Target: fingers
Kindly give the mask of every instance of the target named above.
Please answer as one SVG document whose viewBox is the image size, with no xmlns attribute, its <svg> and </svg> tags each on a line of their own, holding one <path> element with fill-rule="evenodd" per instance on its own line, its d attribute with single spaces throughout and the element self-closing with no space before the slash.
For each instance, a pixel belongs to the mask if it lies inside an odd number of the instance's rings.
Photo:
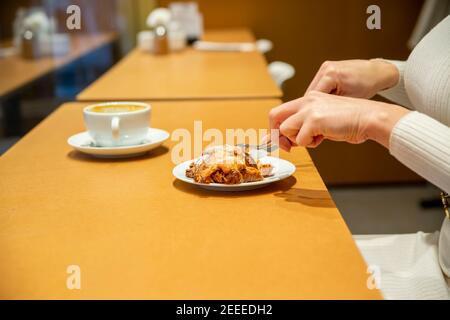
<svg viewBox="0 0 450 320">
<path fill-rule="evenodd" d="M 310 84 L 305 94 L 309 93 L 311 91 L 317 91 L 327 93 L 334 93 L 337 89 L 337 84 L 336 75 L 337 71 L 334 62 L 329 61 L 325 61 L 321 66 L 319 70 Z"/>
<path fill-rule="evenodd" d="M 284 121 L 280 126 L 280 134 L 285 137 L 289 139 L 292 143 L 297 143 L 296 138 L 303 124 L 303 113 L 301 112 L 297 112 L 297 113 L 291 116 Z"/>
<path fill-rule="evenodd" d="M 337 84 L 335 80 L 331 77 L 327 76 L 323 76 L 319 81 L 316 86 L 313 90 L 325 93 L 331 93 L 337 90 Z"/>
<path fill-rule="evenodd" d="M 305 94 L 313 90 L 316 86 L 318 82 L 319 82 L 323 75 L 323 67 L 321 66 L 311 82 L 306 91 Z"/>
<path fill-rule="evenodd" d="M 294 114 L 299 110 L 300 106 L 299 100 L 297 99 L 298 100 L 293 100 L 283 104 L 277 107 L 272 109 L 269 114 L 269 119 L 270 129 L 278 129 L 283 121 L 289 117 Z"/>
<path fill-rule="evenodd" d="M 307 146 L 311 145 L 314 141 L 314 136 L 313 131 L 311 125 L 307 124 L 304 124 L 300 129 L 295 139 L 296 143 L 301 146 Z"/>
<path fill-rule="evenodd" d="M 290 145 L 289 150 L 282 148 L 284 150 L 289 151 L 291 146 L 301 146 L 310 148 L 314 148 L 318 146 L 324 140 L 324 136 L 320 134 L 319 128 L 315 122 L 308 118 L 308 114 L 300 112 L 290 117 L 284 121 L 280 127 L 280 133 L 283 135 L 282 138 L 286 139 L 283 146 L 288 146 L 288 141 Z M 280 145 L 281 147 L 281 136 L 280 138 Z"/>
<path fill-rule="evenodd" d="M 291 141 L 281 133 L 282 132 L 274 129 L 279 129 L 281 124 L 284 120 L 288 118 L 297 112 L 300 108 L 300 104 L 298 100 L 295 100 L 288 102 L 277 107 L 271 110 L 269 114 L 269 119 L 271 132 L 270 141 L 278 141 L 280 148 L 285 151 L 289 152 L 292 147 L 296 143 Z"/>
<path fill-rule="evenodd" d="M 298 134 L 296 138 L 296 141 L 297 145 L 306 147 L 310 148 L 314 148 L 318 146 L 324 139 L 324 135 L 317 135 L 314 130 L 314 127 L 308 123 L 306 123 L 300 129 Z"/>
<path fill-rule="evenodd" d="M 280 132 L 279 129 L 272 129 L 270 134 L 268 134 L 262 138 L 261 144 L 262 143 L 266 143 L 271 142 L 277 145 L 283 150 L 289 152 L 291 151 L 292 146 L 296 146 L 289 139 L 283 136 L 280 136 Z"/>
<path fill-rule="evenodd" d="M 320 105 L 314 104 L 319 100 L 328 95 L 322 92 L 332 92 L 336 90 L 336 86 L 331 77 L 322 77 L 317 84 L 317 88 L 321 90 L 316 93 L 311 92 L 304 97 L 286 103 L 275 108 L 270 111 L 269 117 L 271 132 L 270 140 L 275 142 L 278 138 L 280 148 L 286 151 L 290 151 L 293 146 L 299 145 L 313 148 L 319 145 L 324 139 L 319 129 L 321 127 L 313 113 L 311 111 Z"/>
<path fill-rule="evenodd" d="M 326 138 L 322 135 L 318 135 L 314 137 L 313 141 L 310 145 L 306 146 L 310 148 L 315 148 L 322 143 L 322 141 Z"/>
<path fill-rule="evenodd" d="M 312 148 L 316 147 L 324 140 L 324 136 L 320 133 L 320 124 L 315 120 L 306 104 L 305 107 L 289 117 L 282 122 L 279 129 L 280 138 L 280 147 L 284 150 L 289 151 L 292 146 L 302 146 Z M 310 100 L 305 99 L 305 103 Z"/>
<path fill-rule="evenodd" d="M 286 137 L 285 136 L 281 136 L 279 139 L 279 147 L 283 150 L 289 152 L 291 152 L 290 151 L 293 145 L 294 146 L 290 140 Z"/>
</svg>

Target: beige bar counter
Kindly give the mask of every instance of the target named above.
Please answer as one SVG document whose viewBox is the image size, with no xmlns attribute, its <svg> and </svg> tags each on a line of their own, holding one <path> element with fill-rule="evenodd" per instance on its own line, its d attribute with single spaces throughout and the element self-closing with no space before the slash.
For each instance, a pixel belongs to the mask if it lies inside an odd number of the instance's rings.
<svg viewBox="0 0 450 320">
<path fill-rule="evenodd" d="M 83 101 L 148 100 L 205 99 L 256 98 L 281 98 L 282 93 L 273 80 L 267 70 L 267 64 L 262 54 L 256 51 L 252 52 L 205 52 L 188 48 L 183 51 L 160 56 L 134 49 L 124 58 L 101 77 L 78 95 L 76 100 Z M 224 41 L 254 41 L 253 35 L 247 30 L 238 30 L 210 31 L 205 34 L 205 40 Z"/>
<path fill-rule="evenodd" d="M 280 155 L 296 164 L 297 170 L 293 177 L 258 190 L 235 193 L 205 191 L 176 180 L 172 175 L 171 149 L 176 142 L 170 140 L 153 152 L 135 159 L 109 160 L 95 159 L 72 150 L 66 143 L 67 137 L 84 130 L 82 114 L 83 103 L 70 103 L 62 106 L 28 134 L 0 158 L 0 275 L 0 299 L 76 299 L 109 298 L 134 299 L 375 299 L 381 298 L 379 291 L 367 289 L 367 268 L 354 243 L 347 227 L 306 150 L 301 148 Z M 203 130 L 210 128 L 266 128 L 268 110 L 281 101 L 265 100 L 182 102 L 154 102 L 152 126 L 171 132 L 179 127 L 192 130 L 195 120 L 203 120 Z M 72 265 L 79 266 L 81 273 L 81 289 L 69 290 L 66 286 L 67 268 Z"/>
</svg>

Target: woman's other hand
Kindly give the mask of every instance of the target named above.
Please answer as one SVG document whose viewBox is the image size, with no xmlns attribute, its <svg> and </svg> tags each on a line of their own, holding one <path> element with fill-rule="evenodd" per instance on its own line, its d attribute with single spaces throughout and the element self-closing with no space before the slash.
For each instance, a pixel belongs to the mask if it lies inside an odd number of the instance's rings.
<svg viewBox="0 0 450 320">
<path fill-rule="evenodd" d="M 400 118 L 410 112 L 402 107 L 390 104 L 363 99 L 336 96 L 315 91 L 310 91 L 306 96 L 283 104 L 271 110 L 269 116 L 271 129 L 279 129 L 280 137 L 279 144 L 282 149 L 288 151 L 295 145 L 315 148 L 325 139 L 336 141 L 343 141 L 355 144 L 361 143 L 369 139 L 376 141 L 388 148 L 391 131 Z"/>
<path fill-rule="evenodd" d="M 397 68 L 392 64 L 379 59 L 374 59 L 370 60 L 355 60 L 333 61 L 327 61 L 322 64 L 319 70 L 310 84 L 306 92 L 316 91 L 344 96 L 368 99 L 372 97 L 378 92 L 392 87 L 396 85 L 399 79 L 399 74 Z"/>
</svg>

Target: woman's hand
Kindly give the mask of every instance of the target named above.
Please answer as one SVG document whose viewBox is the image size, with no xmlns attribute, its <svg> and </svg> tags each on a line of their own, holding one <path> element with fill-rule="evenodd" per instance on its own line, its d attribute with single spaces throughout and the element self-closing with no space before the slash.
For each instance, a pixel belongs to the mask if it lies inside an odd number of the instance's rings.
<svg viewBox="0 0 450 320">
<path fill-rule="evenodd" d="M 308 88 L 306 92 L 317 91 L 334 94 L 342 96 L 354 97 L 367 99 L 372 97 L 379 91 L 390 88 L 396 85 L 399 79 L 399 74 L 397 68 L 392 64 L 379 59 L 371 60 L 358 60 L 328 61 L 324 62 L 315 76 Z"/>
<path fill-rule="evenodd" d="M 400 118 L 407 114 L 408 110 L 399 106 L 369 100 L 337 96 L 314 91 L 310 91 L 306 96 L 283 104 L 271 110 L 269 116 L 271 129 L 279 129 L 280 137 L 279 143 L 281 148 L 287 151 L 293 146 L 317 147 L 325 139 L 336 141 L 344 141 L 356 144 L 361 143 L 369 139 L 374 140 L 388 148 L 391 131 Z"/>
</svg>

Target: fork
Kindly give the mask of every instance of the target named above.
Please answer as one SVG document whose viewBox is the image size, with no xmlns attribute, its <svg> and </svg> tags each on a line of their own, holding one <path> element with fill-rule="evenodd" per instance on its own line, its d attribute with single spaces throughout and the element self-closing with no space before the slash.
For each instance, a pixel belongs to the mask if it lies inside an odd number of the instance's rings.
<svg viewBox="0 0 450 320">
<path fill-rule="evenodd" d="M 242 148 L 246 150 L 251 150 L 249 149 L 258 150 L 264 150 L 268 152 L 271 152 L 277 150 L 279 146 L 275 144 L 271 144 L 273 143 L 270 141 L 257 145 L 253 144 L 237 144 L 237 146 Z"/>
</svg>

